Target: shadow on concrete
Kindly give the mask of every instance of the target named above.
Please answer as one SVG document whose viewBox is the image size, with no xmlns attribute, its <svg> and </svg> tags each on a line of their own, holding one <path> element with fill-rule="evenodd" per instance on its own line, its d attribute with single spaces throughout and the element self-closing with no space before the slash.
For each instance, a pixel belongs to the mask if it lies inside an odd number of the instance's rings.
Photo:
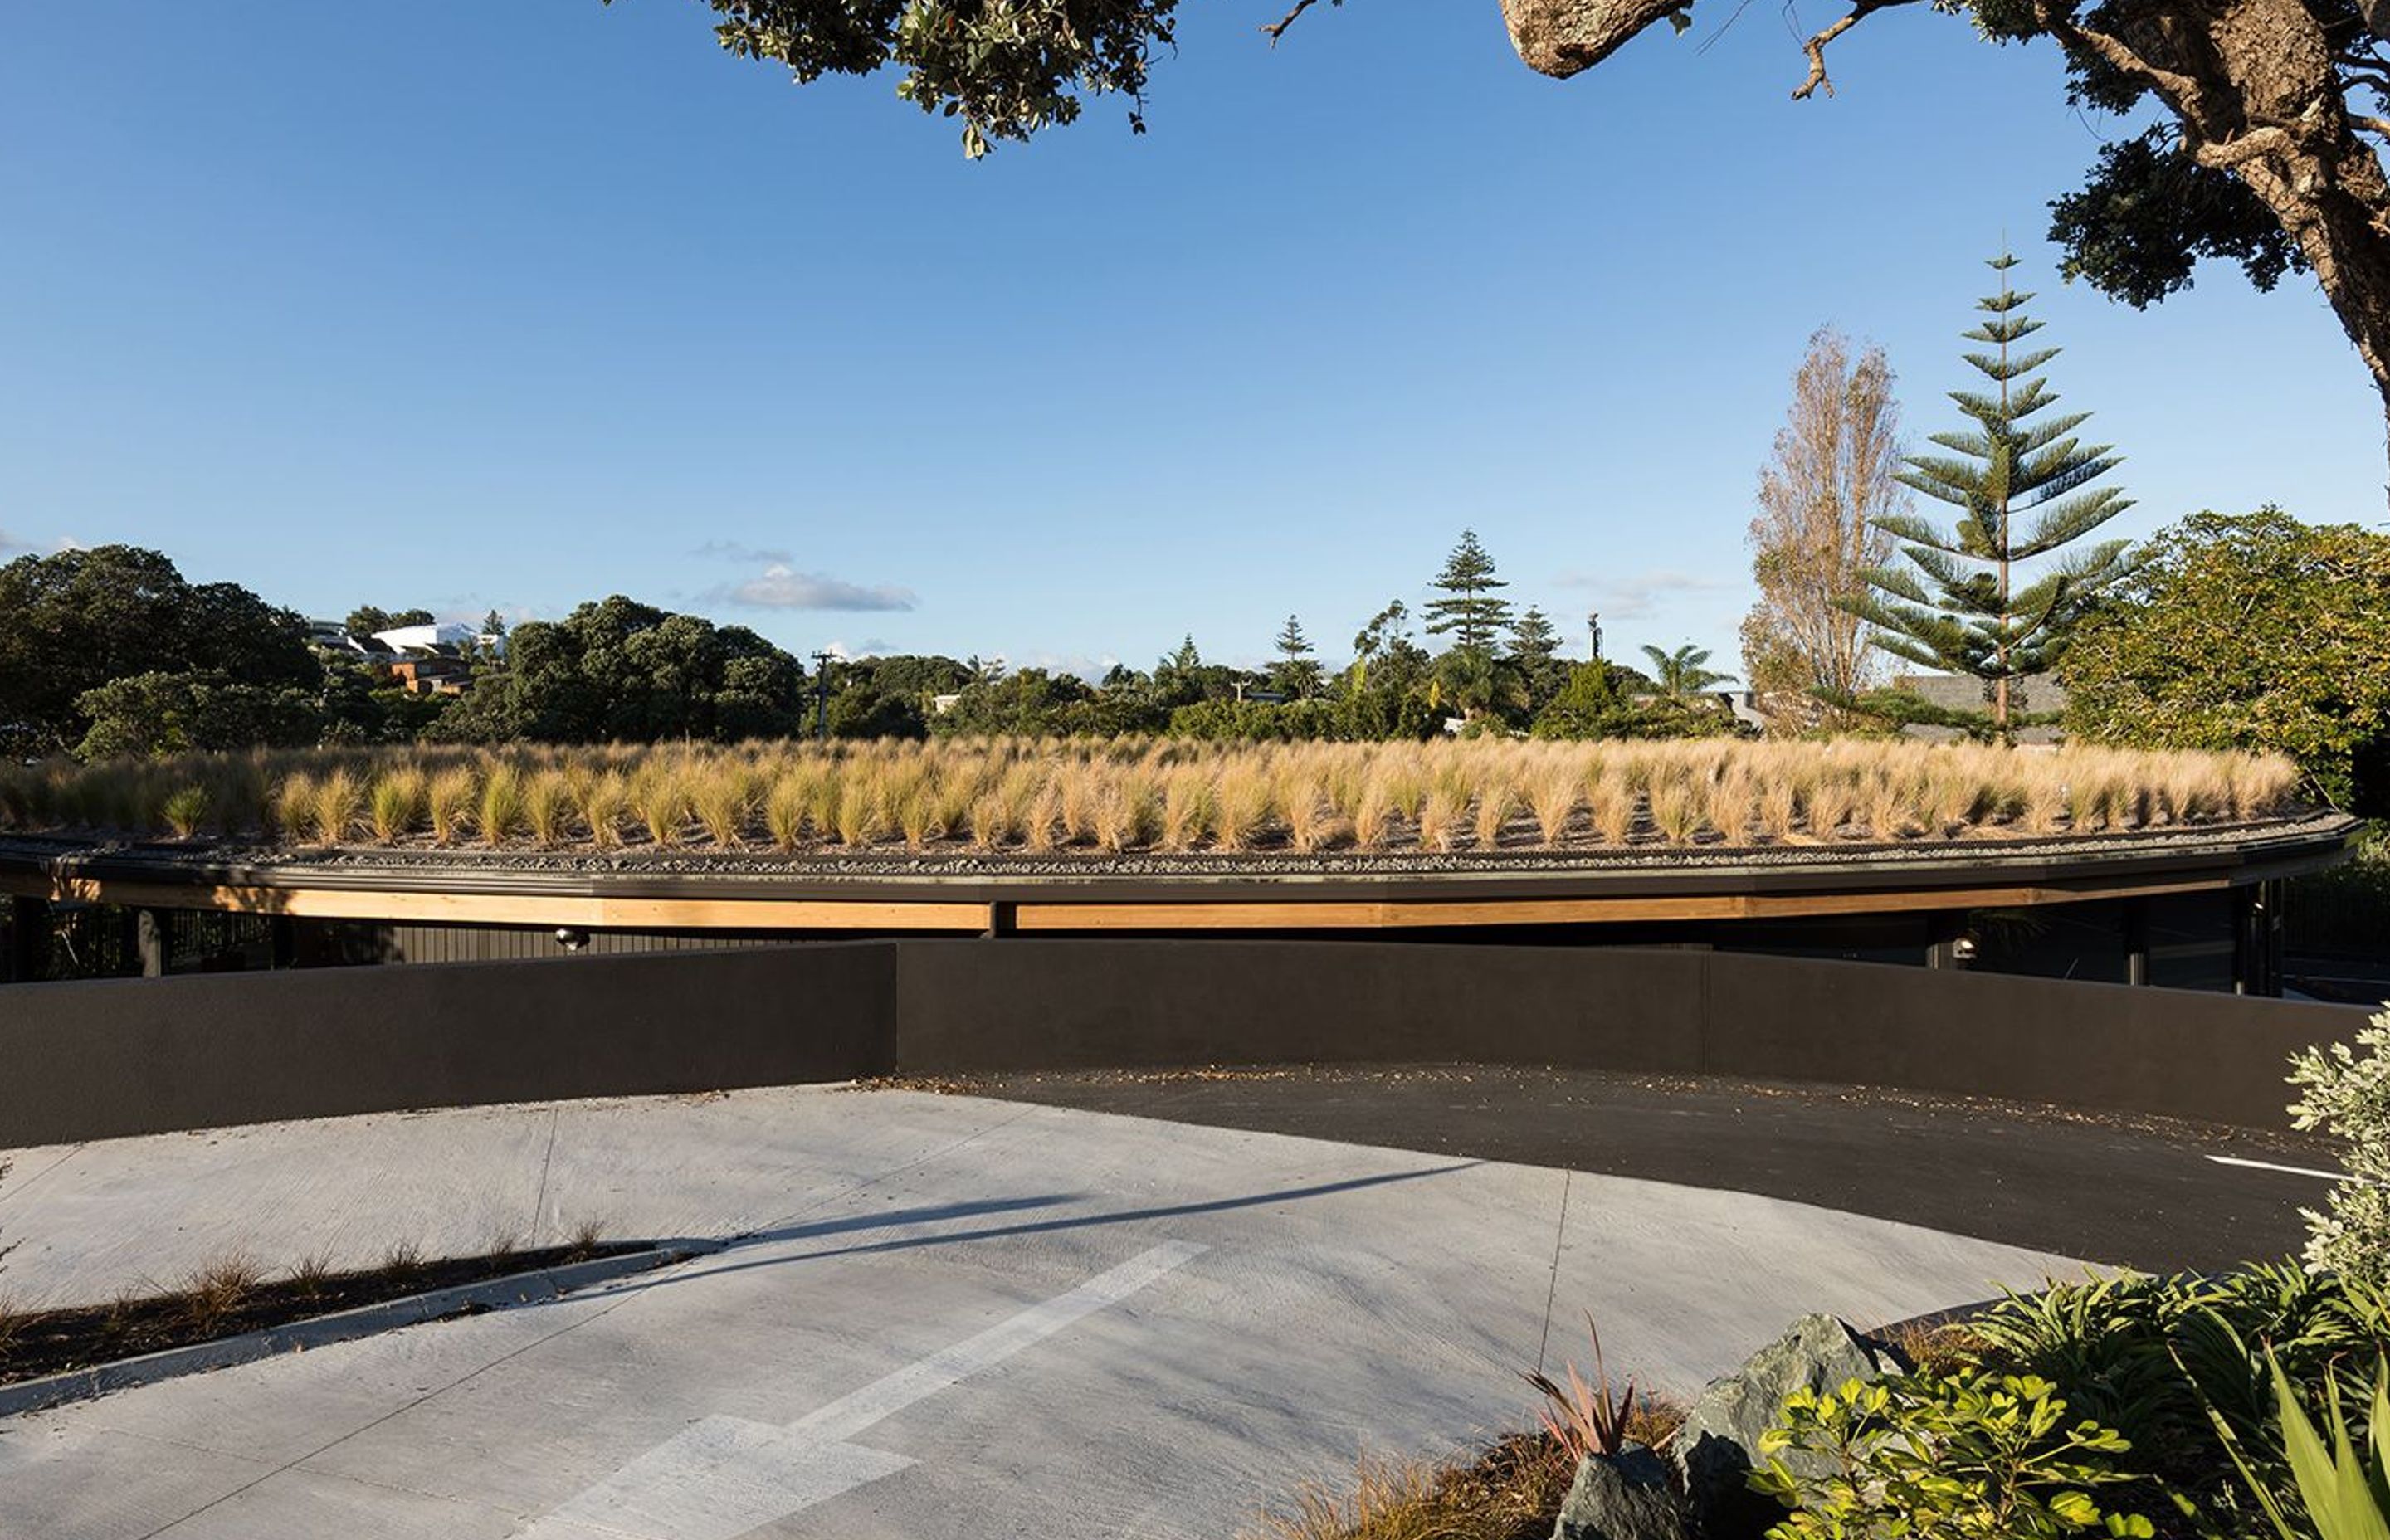
<svg viewBox="0 0 2390 1540">
<path fill-rule="evenodd" d="M 984 1200 L 843 1216 L 815 1221 L 788 1221 L 730 1238 L 720 1250 L 869 1230 L 928 1224 L 1060 1206 L 1086 1200 L 1086 1194 L 1059 1193 L 1047 1195 Z"/>
<path fill-rule="evenodd" d="M 729 1252 L 777 1240 L 1014 1210 L 1078 1200 L 1071 1197 L 994 1200 L 824 1222 L 821 1226 L 795 1226 L 739 1238 L 723 1251 L 701 1260 L 701 1269 L 673 1269 L 670 1276 L 646 1277 L 610 1291 L 620 1296 L 739 1271 L 990 1239 L 1044 1234 L 1111 1225 L 1227 1212 L 1300 1200 L 1453 1174 L 1484 1165 L 1484 1161 L 1466 1161 L 1420 1170 L 1382 1174 L 1217 1200 L 1086 1214 L 894 1238 L 884 1241 L 738 1262 L 721 1261 Z"/>
</svg>

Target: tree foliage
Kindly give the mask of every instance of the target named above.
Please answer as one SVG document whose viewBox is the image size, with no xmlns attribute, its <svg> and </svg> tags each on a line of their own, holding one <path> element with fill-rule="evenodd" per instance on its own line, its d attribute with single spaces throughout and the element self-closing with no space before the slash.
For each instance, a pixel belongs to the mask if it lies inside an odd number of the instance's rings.
<svg viewBox="0 0 2390 1540">
<path fill-rule="evenodd" d="M 2291 1110 L 2297 1129 L 2322 1132 L 2338 1142 L 2345 1177 L 2329 1192 L 2326 1211 L 2302 1210 L 2312 1233 L 2305 1254 L 2309 1264 L 2376 1290 L 2390 1289 L 2390 1010 L 2384 1010 L 2357 1031 L 2355 1047 L 2345 1042 L 2295 1054 L 2290 1080 L 2301 1092 Z"/>
<path fill-rule="evenodd" d="M 1955 526 L 1945 530 L 1908 512 L 1879 511 L 1874 525 L 1897 541 L 1907 567 L 1870 567 L 1862 575 L 1870 592 L 1847 602 L 1852 613 L 1874 625 L 1873 645 L 1927 668 L 1972 675 L 1988 686 L 1993 728 L 2005 738 L 2013 727 L 2011 694 L 2014 681 L 2057 665 L 2078 621 L 2103 589 L 2129 571 L 2124 540 L 2106 541 L 2041 566 L 2038 575 L 2019 586 L 2018 568 L 2064 551 L 2131 506 L 2118 490 L 2094 484 L 2119 462 L 2107 446 L 2088 446 L 2073 435 L 2089 414 L 2041 415 L 2059 399 L 2037 373 L 2061 351 L 2050 346 L 2011 351 L 2043 327 L 2022 313 L 2031 295 L 2011 289 L 2007 275 L 2017 260 L 2005 254 L 1988 263 L 2001 275 L 2001 290 L 1977 303 L 1986 319 L 1962 335 L 1985 349 L 1964 355 L 1988 388 L 1952 391 L 1951 398 L 1974 426 L 1931 436 L 1945 454 L 1909 456 L 1900 478 L 1907 486 L 1959 510 Z"/>
<path fill-rule="evenodd" d="M 1442 596 L 1426 603 L 1427 630 L 1431 635 L 1452 635 L 1459 649 L 1488 650 L 1495 637 L 1510 622 L 1510 605 L 1495 592 L 1509 585 L 1497 577 L 1496 564 L 1472 530 L 1464 530 L 1462 537 L 1431 584 Z"/>
<path fill-rule="evenodd" d="M 1758 509 L 1747 533 L 1759 597 L 1741 623 L 1741 639 L 1745 674 L 1753 690 L 1766 699 L 1772 717 L 1802 728 L 1851 725 L 1850 701 L 1878 684 L 1881 668 L 1866 626 L 1852 608 L 1865 591 L 1864 573 L 1891 560 L 1895 543 L 1879 520 L 1909 512 L 1910 494 L 1900 480 L 1902 449 L 1893 373 L 1882 349 L 1870 346 L 1855 359 L 1843 336 L 1827 327 L 1814 333 L 1794 379 L 1793 401 L 1758 481 Z"/>
<path fill-rule="evenodd" d="M 1742 736 L 1747 730 L 1737 717 L 1715 705 L 1668 693 L 1638 671 L 1599 659 L 1573 667 L 1560 694 L 1534 719 L 1533 737 L 1550 739 L 1679 738 Z"/>
<path fill-rule="evenodd" d="M 578 607 L 561 622 L 527 622 L 512 633 L 504 666 L 484 672 L 469 698 L 442 720 L 444 734 L 477 741 L 521 738 L 546 742 L 647 741 L 686 737 L 727 741 L 795 733 L 804 725 L 803 670 L 798 660 L 743 626 L 718 626 L 702 617 L 675 613 L 615 596 Z"/>
<path fill-rule="evenodd" d="M 156 757 L 196 751 L 230 751 L 259 747 L 304 747 L 316 743 L 324 717 L 315 694 L 298 687 L 253 685 L 216 671 L 151 671 L 109 681 L 80 696 L 75 708 L 91 722 L 74 752 L 86 761 L 121 756 Z"/>
<path fill-rule="evenodd" d="M 434 623 L 436 617 L 430 610 L 418 608 L 392 611 L 369 605 L 358 607 L 351 611 L 344 622 L 344 628 L 349 635 L 361 638 L 372 636 L 381 632 L 396 628 Z"/>
<path fill-rule="evenodd" d="M 303 620 L 235 584 L 190 584 L 164 554 L 132 546 L 109 545 L 18 558 L 0 568 L 0 751 L 17 754 L 61 753 L 79 745 L 95 725 L 84 698 L 112 681 L 146 675 L 194 675 L 274 692 L 288 688 L 312 692 L 320 687 L 321 669 L 306 644 Z M 189 722 L 205 738 L 220 737 L 211 726 Z"/>
<path fill-rule="evenodd" d="M 1013 0 L 996 5 L 964 0 L 706 0 L 718 18 L 714 32 L 721 47 L 738 57 L 782 63 L 801 83 L 830 74 L 865 75 L 892 65 L 898 72 L 897 96 L 926 111 L 959 120 L 966 154 L 983 156 L 996 140 L 1023 140 L 1042 127 L 1075 121 L 1087 98 L 1112 92 L 1131 98 L 1131 129 L 1143 132 L 1142 95 L 1153 53 L 1172 46 L 1175 0 Z"/>
<path fill-rule="evenodd" d="M 1279 659 L 1271 665 L 1270 677 L 1272 688 L 1291 699 L 1308 699 L 1318 692 L 1322 679 L 1322 667 L 1296 616 L 1291 614 L 1273 641 Z"/>
<path fill-rule="evenodd" d="M 2162 533 L 2143 549 L 2135 573 L 2083 627 L 2060 673 L 2068 693 L 2064 725 L 2075 736 L 2134 746 L 2275 751 L 2295 759 L 2319 793 L 2340 805 L 2375 815 L 2390 814 L 2390 537 L 2353 525 L 2308 526 L 2270 506 L 2243 517 L 2204 512 Z"/>
<path fill-rule="evenodd" d="M 1718 684 L 1728 682 L 1731 676 L 1706 667 L 1712 651 L 1686 643 L 1668 652 L 1647 643 L 1640 648 L 1653 665 L 1653 678 L 1662 693 L 1679 699 L 1701 695 Z"/>
</svg>

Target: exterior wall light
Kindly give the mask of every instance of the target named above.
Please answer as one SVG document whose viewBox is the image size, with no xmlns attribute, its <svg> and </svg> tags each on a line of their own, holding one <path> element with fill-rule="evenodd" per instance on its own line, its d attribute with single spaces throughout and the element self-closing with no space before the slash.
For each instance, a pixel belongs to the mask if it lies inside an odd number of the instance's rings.
<svg viewBox="0 0 2390 1540">
<path fill-rule="evenodd" d="M 554 933 L 558 943 L 568 953 L 579 953 L 587 947 L 589 938 L 585 930 L 571 927 L 559 927 Z"/>
</svg>

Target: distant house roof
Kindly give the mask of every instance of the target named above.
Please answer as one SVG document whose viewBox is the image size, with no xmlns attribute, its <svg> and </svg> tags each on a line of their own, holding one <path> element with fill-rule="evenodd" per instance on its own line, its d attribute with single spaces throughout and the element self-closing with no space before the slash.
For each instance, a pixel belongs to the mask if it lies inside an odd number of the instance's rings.
<svg viewBox="0 0 2390 1540">
<path fill-rule="evenodd" d="M 455 648 L 478 641 L 482 635 L 480 628 L 471 623 L 451 622 L 396 627 L 374 633 L 372 638 L 394 652 L 420 651 L 427 652 Z"/>
<path fill-rule="evenodd" d="M 1918 674 L 1896 676 L 1894 686 L 1947 711 L 1984 712 L 1989 709 L 1984 682 L 1972 676 Z M 2067 695 L 2055 674 L 2045 673 L 2024 676 L 2011 684 L 2011 708 L 2021 714 L 2048 715 L 2063 710 Z M 2052 726 L 2037 725 L 2019 727 L 2016 740 L 2027 743 L 2052 743 L 2063 737 Z M 1904 735 L 1938 740 L 1960 736 L 1956 729 L 1912 724 L 1904 729 Z"/>
<path fill-rule="evenodd" d="M 1896 676 L 1894 685 L 1944 709 L 1975 711 L 1985 710 L 1987 699 L 1984 682 L 1972 676 L 1914 674 Z M 2055 674 L 2041 673 L 2019 678 L 2011 687 L 2011 703 L 2023 698 L 2024 709 L 2037 713 L 2052 712 L 2064 708 L 2066 694 Z"/>
</svg>

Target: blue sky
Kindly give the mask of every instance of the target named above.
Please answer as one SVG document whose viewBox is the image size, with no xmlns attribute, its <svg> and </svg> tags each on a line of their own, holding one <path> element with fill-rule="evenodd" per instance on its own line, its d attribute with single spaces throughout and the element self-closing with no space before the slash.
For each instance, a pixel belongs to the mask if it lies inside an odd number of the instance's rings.
<svg viewBox="0 0 2390 1540">
<path fill-rule="evenodd" d="M 1255 661 L 1291 610 L 1332 657 L 1388 597 L 1416 599 L 1464 524 L 1574 640 L 1600 608 L 1613 650 L 1694 639 L 1730 658 L 1748 587 L 1750 494 L 1809 331 L 1829 322 L 1889 350 L 1914 431 L 1944 428 L 1984 256 L 2012 243 L 2062 355 L 2051 380 L 2123 453 L 2135 535 L 2197 509 L 2278 502 L 2311 520 L 2378 519 L 2384 458 L 2371 382 L 2306 278 L 2259 297 L 2232 268 L 2145 314 L 2056 281 L 2044 207 L 2093 157 L 2097 128 L 2064 107 L 2054 53 L 1990 47 L 1924 6 L 1874 16 L 1835 46 L 1836 99 L 1790 103 L 1802 60 L 1778 7 L 1708 8 L 1568 83 L 1532 75 L 1510 53 L 1495 0 L 1317 7 L 1272 51 L 1255 30 L 1278 6 L 1189 0 L 1177 54 L 1158 66 L 1143 138 L 1104 100 L 1074 126 L 967 163 L 951 127 L 893 98 L 893 76 L 806 86 L 718 53 L 695 0 L 422 0 L 351 26 L 319 6 L 228 0 L 101 23 L 81 6 L 11 6 L 0 19 L 0 537 L 24 548 L 125 540 L 318 615 L 366 603 L 552 617 L 610 591 L 750 624 L 780 642 L 1143 665 L 1191 631 L 1208 656 Z"/>
</svg>

